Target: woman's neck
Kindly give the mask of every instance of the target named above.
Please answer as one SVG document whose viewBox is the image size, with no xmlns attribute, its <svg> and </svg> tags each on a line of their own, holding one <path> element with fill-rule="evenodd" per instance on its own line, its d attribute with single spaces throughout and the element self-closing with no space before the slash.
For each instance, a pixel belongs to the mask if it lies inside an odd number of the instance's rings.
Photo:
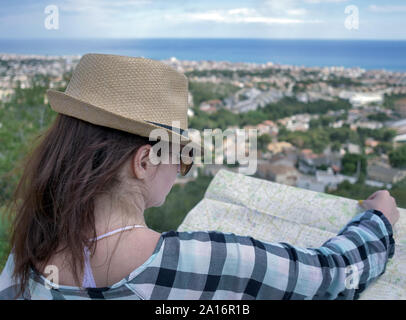
<svg viewBox="0 0 406 320">
<path fill-rule="evenodd" d="M 129 199 L 124 197 L 101 196 L 96 199 L 94 212 L 96 232 L 98 235 L 118 228 L 130 225 L 146 225 L 144 217 L 145 203 L 142 199 L 138 198 Z"/>
</svg>

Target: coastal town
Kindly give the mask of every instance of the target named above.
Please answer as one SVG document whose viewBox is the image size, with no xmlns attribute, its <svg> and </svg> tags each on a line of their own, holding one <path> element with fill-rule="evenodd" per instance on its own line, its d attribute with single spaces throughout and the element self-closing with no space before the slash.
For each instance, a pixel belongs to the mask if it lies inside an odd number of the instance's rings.
<svg viewBox="0 0 406 320">
<path fill-rule="evenodd" d="M 366 70 L 359 68 L 329 67 L 312 67 L 280 65 L 269 62 L 264 64 L 223 62 L 219 61 L 182 61 L 173 57 L 162 61 L 187 76 L 189 83 L 188 115 L 190 127 L 200 130 L 218 125 L 223 129 L 256 129 L 258 137 L 257 169 L 255 176 L 280 183 L 321 192 L 334 190 L 345 181 L 351 184 L 361 181 L 366 185 L 389 189 L 395 184 L 406 178 L 406 168 L 402 153 L 406 143 L 406 73 L 381 70 Z M 4 103 L 11 102 L 17 88 L 25 89 L 37 84 L 52 88 L 64 88 L 80 56 L 49 56 L 0 54 L 0 102 Z M 196 165 L 186 177 L 179 177 L 177 183 L 182 184 L 197 178 L 199 174 L 213 175 L 222 168 L 234 171 L 238 170 L 239 165 L 230 165 L 225 157 L 222 164 L 212 164 Z M 48 101 L 44 95 L 44 105 Z"/>
</svg>

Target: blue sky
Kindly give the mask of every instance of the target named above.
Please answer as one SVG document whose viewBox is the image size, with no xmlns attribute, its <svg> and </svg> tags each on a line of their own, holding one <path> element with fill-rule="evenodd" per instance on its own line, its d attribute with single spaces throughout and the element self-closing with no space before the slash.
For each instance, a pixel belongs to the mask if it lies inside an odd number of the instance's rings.
<svg viewBox="0 0 406 320">
<path fill-rule="evenodd" d="M 0 16 L 0 38 L 211 38 L 229 38 L 336 39 L 397 39 L 406 40 L 406 0 L 400 0 L 277 0 L 253 0 L 249 1 L 237 0 L 92 0 L 13 0 L 1 1 Z M 57 6 L 59 13 L 59 27 L 56 31 L 46 29 L 44 23 L 46 17 L 45 8 L 51 4 Z M 345 8 L 350 5 L 357 6 L 359 17 L 359 29 L 349 29 L 345 27 L 345 21 L 349 15 L 345 13 Z"/>
</svg>

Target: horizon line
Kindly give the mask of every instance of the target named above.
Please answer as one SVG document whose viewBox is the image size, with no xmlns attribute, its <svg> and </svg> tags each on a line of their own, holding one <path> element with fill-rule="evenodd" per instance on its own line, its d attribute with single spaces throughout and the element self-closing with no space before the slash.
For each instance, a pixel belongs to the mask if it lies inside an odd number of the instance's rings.
<svg viewBox="0 0 406 320">
<path fill-rule="evenodd" d="M 71 37 L 62 38 L 52 37 L 31 37 L 27 38 L 21 37 L 16 38 L 6 37 L 0 37 L 0 40 L 61 40 L 59 41 L 66 40 L 151 40 L 216 40 L 276 40 L 299 41 L 303 40 L 306 41 L 313 40 L 324 41 L 406 41 L 406 39 L 392 39 L 370 38 L 350 38 L 352 39 L 344 38 L 269 38 L 259 37 L 255 38 L 233 37 L 121 37 Z"/>
</svg>

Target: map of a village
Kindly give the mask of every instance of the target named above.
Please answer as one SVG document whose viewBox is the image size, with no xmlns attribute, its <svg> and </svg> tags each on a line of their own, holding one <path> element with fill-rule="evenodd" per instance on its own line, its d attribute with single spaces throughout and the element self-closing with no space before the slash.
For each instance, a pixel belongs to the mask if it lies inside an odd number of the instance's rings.
<svg viewBox="0 0 406 320">
<path fill-rule="evenodd" d="M 224 170 L 220 170 L 213 179 L 206 192 L 204 197 L 188 214 L 177 230 L 182 231 L 205 230 L 215 230 L 243 235 L 248 235 L 263 241 L 276 242 L 285 242 L 302 247 L 311 248 L 320 247 L 324 242 L 333 237 L 347 224 L 352 217 L 365 210 L 358 206 L 358 201 L 288 186 Z M 406 209 L 400 209 L 400 218 L 394 229 L 394 237 L 396 244 L 394 257 L 388 261 L 385 273 L 362 293 L 360 299 L 406 299 Z"/>
</svg>

